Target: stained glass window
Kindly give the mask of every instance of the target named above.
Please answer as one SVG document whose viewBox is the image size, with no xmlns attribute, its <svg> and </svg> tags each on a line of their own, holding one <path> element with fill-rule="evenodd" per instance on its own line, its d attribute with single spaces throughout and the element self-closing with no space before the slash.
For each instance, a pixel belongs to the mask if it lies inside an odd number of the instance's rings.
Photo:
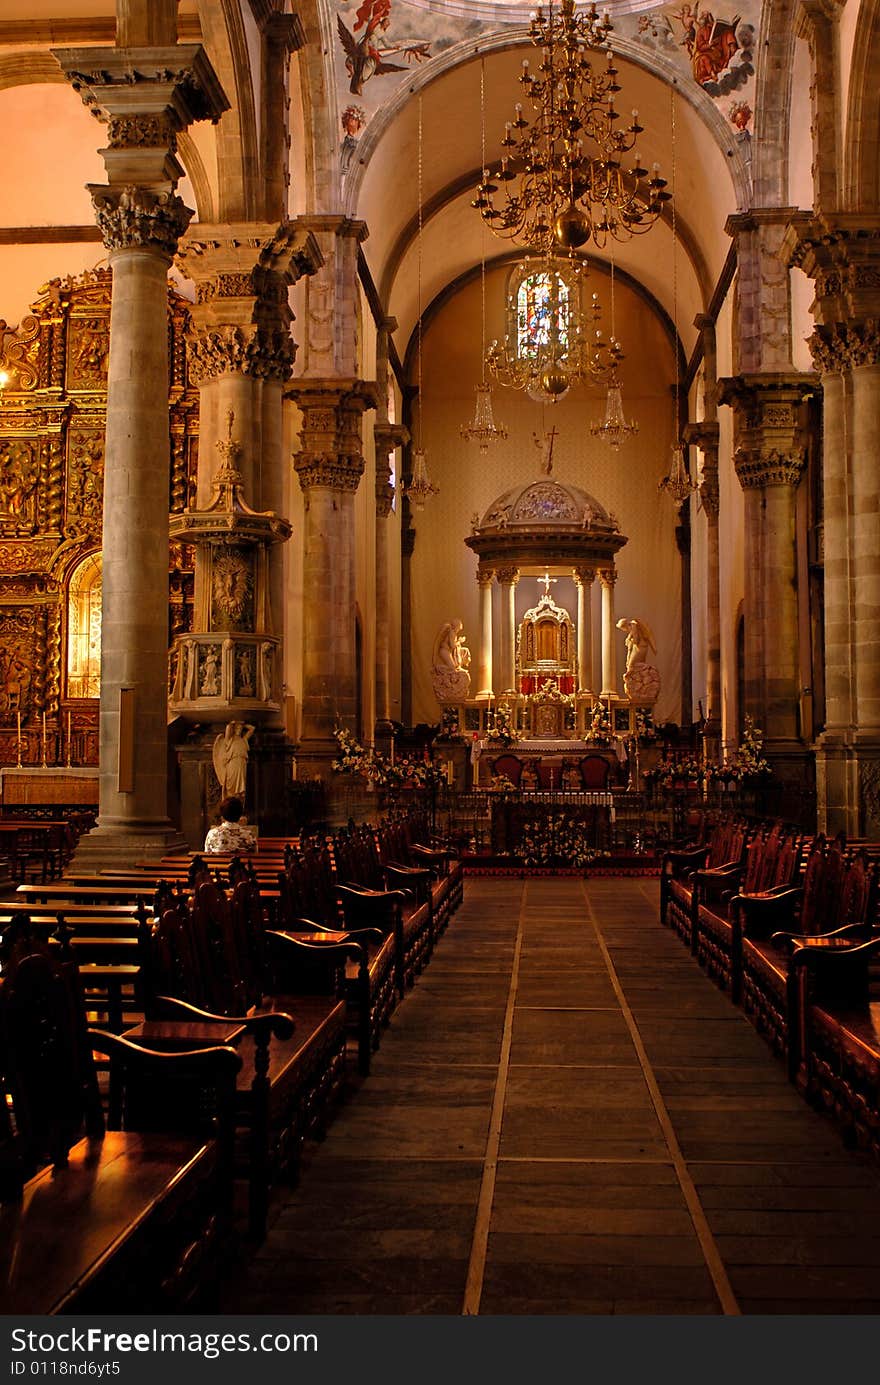
<svg viewBox="0 0 880 1385">
<path fill-rule="evenodd" d="M 529 274 L 522 280 L 517 291 L 517 355 L 522 358 L 536 355 L 550 342 L 551 328 L 555 327 L 555 335 L 565 349 L 568 344 L 569 312 L 569 287 L 559 275 L 546 272 Z"/>
</svg>

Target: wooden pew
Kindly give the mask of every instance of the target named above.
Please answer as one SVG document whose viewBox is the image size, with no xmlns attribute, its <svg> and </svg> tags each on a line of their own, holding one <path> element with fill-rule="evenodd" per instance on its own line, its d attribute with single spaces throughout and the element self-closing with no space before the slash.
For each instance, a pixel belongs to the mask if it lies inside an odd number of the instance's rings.
<svg viewBox="0 0 880 1385">
<path fill-rule="evenodd" d="M 696 906 L 695 877 L 697 871 L 718 870 L 725 868 L 738 868 L 743 861 L 750 834 L 748 826 L 743 820 L 725 817 L 714 826 L 705 844 L 682 849 L 669 849 L 662 857 L 660 883 L 660 919 L 664 926 L 672 926 L 693 951 L 696 938 Z"/>
<path fill-rule="evenodd" d="M 265 981 L 258 959 L 261 940 L 244 934 L 241 919 L 214 881 L 207 878 L 195 887 L 191 907 L 178 899 L 145 934 L 141 960 L 145 1025 L 135 1032 L 145 1043 L 154 1040 L 158 1022 L 163 1044 L 175 1043 L 175 1023 L 184 1022 L 176 1041 L 186 1043 L 188 1023 L 217 1024 L 225 1035 L 233 1025 L 235 1043 L 245 1059 L 237 1080 L 236 1114 L 244 1143 L 240 1145 L 237 1166 L 248 1178 L 250 1232 L 258 1240 L 264 1235 L 270 1185 L 281 1177 L 296 1178 L 302 1142 L 310 1135 L 320 1135 L 332 1107 L 341 1094 L 345 1071 L 346 1006 L 335 994 L 297 994 L 293 1012 L 262 1006 L 266 998 Z M 338 952 L 322 948 L 321 964 L 326 972 L 354 951 L 355 944 L 345 943 Z"/>
<path fill-rule="evenodd" d="M 0 991 L 0 1065 L 5 1081 L 0 1120 L 0 1312 L 11 1314 L 179 1312 L 212 1306 L 230 1246 L 234 1083 L 241 1058 L 224 1046 L 169 1057 L 87 1028 L 76 967 L 54 961 L 20 932 L 6 947 Z M 114 1055 L 122 1091 L 120 1130 L 106 1129 L 91 1050 Z"/>
<path fill-rule="evenodd" d="M 334 876 L 332 858 L 327 842 L 316 839 L 299 850 L 288 850 L 285 868 L 279 877 L 282 902 L 279 930 L 293 936 L 324 934 L 358 942 L 363 950 L 363 956 L 358 962 L 350 958 L 345 967 L 345 989 L 349 1026 L 357 1034 L 359 1070 L 365 1075 L 369 1072 L 371 1055 L 379 1046 L 382 1033 L 389 1022 L 397 1000 L 395 980 L 396 941 L 394 928 L 366 927 L 346 930 Z"/>
<path fill-rule="evenodd" d="M 332 849 L 337 892 L 340 899 L 346 928 L 379 927 L 384 933 L 393 932 L 395 940 L 395 978 L 399 996 L 403 995 L 427 960 L 431 943 L 431 903 L 422 887 L 420 899 L 412 886 L 401 886 L 398 875 L 382 865 L 374 835 L 368 826 L 343 828 L 332 837 Z"/>
</svg>

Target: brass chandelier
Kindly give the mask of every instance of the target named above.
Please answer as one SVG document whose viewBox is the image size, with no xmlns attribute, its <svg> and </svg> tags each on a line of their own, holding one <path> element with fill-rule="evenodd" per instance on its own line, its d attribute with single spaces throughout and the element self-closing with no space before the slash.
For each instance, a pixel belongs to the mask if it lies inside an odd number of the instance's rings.
<svg viewBox="0 0 880 1385">
<path fill-rule="evenodd" d="M 671 197 L 655 163 L 651 175 L 641 164 L 635 141 L 643 131 L 634 110 L 629 124 L 621 129 L 614 99 L 620 90 L 610 37 L 614 29 L 606 13 L 601 16 L 593 3 L 587 11 L 576 12 L 574 0 L 551 1 L 535 10 L 528 27 L 531 40 L 542 52 L 536 75 L 525 59 L 519 79 L 532 111 L 527 118 L 522 102 L 515 105 L 515 118 L 505 125 L 504 154 L 494 171 L 484 166 L 473 204 L 493 234 L 517 240 L 534 252 L 549 255 L 571 252 L 591 241 L 600 249 L 612 238 L 621 241 L 650 230 Z M 632 153 L 632 160 L 625 169 L 623 160 Z"/>
</svg>

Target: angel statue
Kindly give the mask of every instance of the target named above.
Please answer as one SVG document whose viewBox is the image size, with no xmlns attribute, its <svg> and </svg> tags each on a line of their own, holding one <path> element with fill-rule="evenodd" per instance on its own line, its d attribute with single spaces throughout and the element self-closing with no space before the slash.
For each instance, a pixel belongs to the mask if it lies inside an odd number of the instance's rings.
<svg viewBox="0 0 880 1385">
<path fill-rule="evenodd" d="M 249 752 L 249 741 L 255 729 L 253 725 L 238 721 L 230 721 L 223 732 L 215 737 L 212 753 L 213 766 L 221 787 L 221 797 L 237 797 L 244 802 Z"/>
<path fill-rule="evenodd" d="M 445 623 L 435 637 L 432 659 L 432 682 L 435 695 L 441 704 L 460 701 L 468 697 L 470 689 L 470 652 L 466 644 L 461 619 L 455 619 Z"/>
<path fill-rule="evenodd" d="M 660 676 L 657 668 L 648 662 L 649 651 L 656 654 L 656 644 L 651 630 L 644 622 L 634 618 L 621 618 L 617 623 L 617 628 L 626 631 L 626 666 L 623 679 L 624 690 L 629 700 L 647 703 L 655 702 L 660 690 Z"/>
</svg>

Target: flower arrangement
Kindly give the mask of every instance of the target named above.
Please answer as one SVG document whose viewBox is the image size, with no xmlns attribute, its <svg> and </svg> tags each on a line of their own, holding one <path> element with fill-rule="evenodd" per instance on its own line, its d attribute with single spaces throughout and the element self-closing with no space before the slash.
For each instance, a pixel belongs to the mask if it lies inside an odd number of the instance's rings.
<svg viewBox="0 0 880 1385">
<path fill-rule="evenodd" d="M 762 754 L 763 736 L 761 729 L 755 726 L 753 718 L 747 714 L 744 719 L 743 735 L 738 747 L 727 761 L 720 765 L 713 767 L 713 778 L 728 781 L 737 781 L 741 784 L 763 780 L 772 774 L 772 768 Z"/>
<path fill-rule="evenodd" d="M 359 774 L 379 788 L 391 788 L 405 786 L 416 788 L 437 787 L 446 782 L 442 767 L 429 760 L 416 760 L 406 757 L 400 757 L 393 762 L 385 757 L 366 750 L 346 728 L 337 725 L 334 732 L 339 752 L 331 767 L 335 773 Z"/>
<path fill-rule="evenodd" d="M 711 770 L 691 755 L 675 760 L 666 760 L 654 767 L 645 771 L 643 776 L 646 781 L 667 789 L 680 782 L 702 782 L 704 776 L 711 777 Z"/>
<path fill-rule="evenodd" d="M 536 692 L 530 695 L 532 703 L 540 705 L 547 704 L 560 705 L 569 708 L 575 708 L 575 698 L 573 694 L 562 693 L 557 683 L 546 683 Z"/>
<path fill-rule="evenodd" d="M 504 792 L 515 791 L 516 787 L 512 780 L 508 776 L 501 774 L 493 775 L 489 786 L 490 790 L 495 791 Z"/>
<path fill-rule="evenodd" d="M 526 865 L 564 865 L 583 867 L 595 860 L 609 854 L 591 846 L 587 839 L 587 825 L 569 814 L 561 813 L 551 813 L 545 817 L 531 822 L 524 828 L 517 853 Z"/>
<path fill-rule="evenodd" d="M 642 743 L 653 743 L 658 739 L 659 734 L 654 724 L 650 709 L 642 708 L 636 708 L 635 725 L 636 733 Z"/>
<path fill-rule="evenodd" d="M 521 736 L 514 723 L 513 717 L 509 708 L 502 705 L 495 710 L 492 725 L 488 733 L 490 741 L 499 741 L 504 748 L 508 748 L 520 740 Z"/>
<path fill-rule="evenodd" d="M 610 713 L 607 707 L 598 701 L 592 709 L 591 716 L 584 733 L 584 740 L 595 743 L 606 744 L 610 742 L 612 733 Z"/>
<path fill-rule="evenodd" d="M 459 723 L 459 711 L 457 707 L 446 706 L 441 709 L 441 721 L 438 739 L 445 741 L 455 741 L 460 742 L 464 739 L 460 732 Z"/>
</svg>

